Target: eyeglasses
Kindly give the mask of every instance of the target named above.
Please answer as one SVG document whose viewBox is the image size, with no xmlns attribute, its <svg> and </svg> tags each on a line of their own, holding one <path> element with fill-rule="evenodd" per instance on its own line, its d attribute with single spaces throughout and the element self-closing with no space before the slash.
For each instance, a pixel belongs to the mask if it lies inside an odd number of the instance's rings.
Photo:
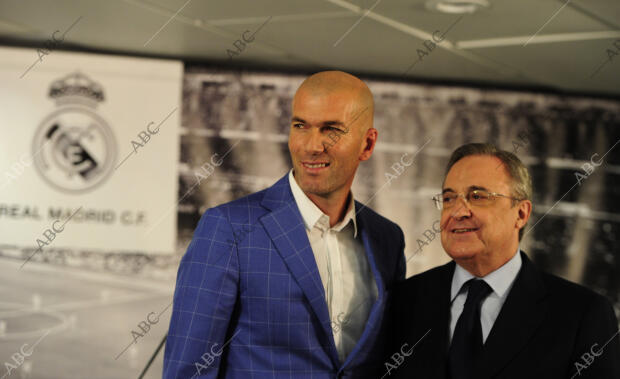
<svg viewBox="0 0 620 379">
<path fill-rule="evenodd" d="M 449 209 L 455 205 L 458 197 L 463 197 L 466 202 L 473 206 L 488 206 L 494 201 L 496 197 L 503 197 L 518 201 L 523 200 L 498 193 L 490 192 L 483 190 L 472 190 L 465 194 L 459 194 L 452 192 L 441 193 L 433 197 L 436 207 L 440 210 Z"/>
</svg>

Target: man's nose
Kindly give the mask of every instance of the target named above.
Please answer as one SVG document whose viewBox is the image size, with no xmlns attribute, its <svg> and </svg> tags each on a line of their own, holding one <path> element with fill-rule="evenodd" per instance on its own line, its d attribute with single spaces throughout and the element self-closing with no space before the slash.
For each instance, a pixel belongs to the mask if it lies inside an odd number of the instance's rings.
<svg viewBox="0 0 620 379">
<path fill-rule="evenodd" d="M 441 219 L 440 227 L 442 232 L 446 229 L 448 224 L 452 218 L 458 221 L 468 218 L 472 216 L 471 209 L 468 203 L 464 199 L 460 199 L 463 201 L 458 201 L 453 207 L 444 210 L 445 214 L 442 214 Z"/>
<path fill-rule="evenodd" d="M 311 131 L 306 142 L 305 147 L 306 151 L 311 154 L 319 154 L 325 151 L 325 139 L 323 135 L 322 135 L 320 131 L 315 129 Z"/>
<path fill-rule="evenodd" d="M 454 208 L 449 211 L 452 218 L 459 220 L 464 218 L 471 217 L 471 210 L 470 205 L 463 196 L 458 196 Z"/>
</svg>

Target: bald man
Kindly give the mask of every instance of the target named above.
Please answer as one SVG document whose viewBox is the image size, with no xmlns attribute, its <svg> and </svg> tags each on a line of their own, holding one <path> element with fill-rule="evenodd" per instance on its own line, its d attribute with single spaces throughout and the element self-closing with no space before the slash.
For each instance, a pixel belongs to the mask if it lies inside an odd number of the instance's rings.
<svg viewBox="0 0 620 379">
<path fill-rule="evenodd" d="M 405 276 L 404 237 L 399 227 L 354 199 L 351 188 L 358 165 L 371 157 L 378 135 L 373 125 L 374 106 L 371 92 L 361 80 L 345 72 L 327 71 L 312 75 L 303 82 L 295 94 L 288 142 L 293 168 L 270 188 L 205 211 L 195 231 L 193 239 L 179 267 L 172 315 L 164 359 L 164 378 L 378 378 L 382 372 L 385 347 L 385 310 L 390 288 Z"/>
</svg>

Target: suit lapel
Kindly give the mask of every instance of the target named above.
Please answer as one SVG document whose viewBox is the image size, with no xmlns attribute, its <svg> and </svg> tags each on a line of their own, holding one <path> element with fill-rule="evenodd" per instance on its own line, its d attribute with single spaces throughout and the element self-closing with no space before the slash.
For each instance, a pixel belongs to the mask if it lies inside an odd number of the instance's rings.
<svg viewBox="0 0 620 379">
<path fill-rule="evenodd" d="M 448 337 L 450 314 L 450 291 L 452 278 L 456 263 L 452 261 L 444 265 L 422 274 L 411 283 L 411 278 L 399 285 L 397 291 L 391 311 L 394 323 L 391 327 L 392 338 L 390 355 L 394 353 L 407 343 L 411 353 L 406 357 L 402 367 L 396 371 L 396 378 L 426 378 L 443 379 L 447 378 Z"/>
<path fill-rule="evenodd" d="M 428 311 L 418 310 L 419 312 L 423 312 L 426 317 L 420 324 L 418 339 L 411 342 L 416 343 L 424 334 L 429 329 L 431 330 L 425 338 L 429 338 L 429 343 L 424 351 L 431 354 L 424 354 L 424 359 L 428 359 L 431 363 L 427 367 L 435 367 L 433 377 L 442 378 L 447 377 L 447 363 L 449 335 L 450 313 L 450 308 L 451 304 L 450 300 L 451 284 L 456 264 L 452 261 L 444 265 L 437 278 L 436 282 L 430 284 L 430 288 L 427 288 L 428 293 L 423 295 L 433 294 L 429 302 L 423 305 L 424 307 L 428 306 Z M 417 354 L 414 348 L 413 355 Z M 423 339 L 420 344 L 424 343 Z"/>
<path fill-rule="evenodd" d="M 274 185 L 268 189 L 261 204 L 272 211 L 259 219 L 286 265 L 303 292 L 320 323 L 329 341 L 330 356 L 336 367 L 340 364 L 333 337 L 327 304 L 323 287 L 312 249 L 306 233 L 304 222 L 291 192 L 287 174 Z"/>
<path fill-rule="evenodd" d="M 366 213 L 363 210 L 363 205 L 355 201 L 356 213 L 356 219 L 358 226 L 358 230 L 371 271 L 377 286 L 378 297 L 371 308 L 368 319 L 361 336 L 354 348 L 345 360 L 343 367 L 351 363 L 361 349 L 363 349 L 368 341 L 372 341 L 376 338 L 376 334 L 379 330 L 378 326 L 381 322 L 384 315 L 385 303 L 385 285 L 383 279 L 382 271 L 375 260 L 376 252 L 381 251 L 376 240 L 375 236 L 371 233 L 372 227 Z"/>
<path fill-rule="evenodd" d="M 547 312 L 548 305 L 544 298 L 546 294 L 546 290 L 538 271 L 524 253 L 521 253 L 523 262 L 522 267 L 485 343 L 483 354 L 478 367 L 479 375 L 475 377 L 486 378 L 493 377 L 509 363 L 526 345 L 542 322 Z"/>
</svg>

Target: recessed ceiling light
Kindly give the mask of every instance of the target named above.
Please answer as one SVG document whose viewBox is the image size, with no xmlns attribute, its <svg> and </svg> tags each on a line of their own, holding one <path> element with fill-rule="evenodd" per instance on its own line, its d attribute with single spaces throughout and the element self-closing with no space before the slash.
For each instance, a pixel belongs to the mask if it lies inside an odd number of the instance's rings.
<svg viewBox="0 0 620 379">
<path fill-rule="evenodd" d="M 444 13 L 455 14 L 470 14 L 478 11 L 484 8 L 488 8 L 490 4 L 488 0 L 428 0 L 425 4 L 427 9 Z"/>
</svg>

